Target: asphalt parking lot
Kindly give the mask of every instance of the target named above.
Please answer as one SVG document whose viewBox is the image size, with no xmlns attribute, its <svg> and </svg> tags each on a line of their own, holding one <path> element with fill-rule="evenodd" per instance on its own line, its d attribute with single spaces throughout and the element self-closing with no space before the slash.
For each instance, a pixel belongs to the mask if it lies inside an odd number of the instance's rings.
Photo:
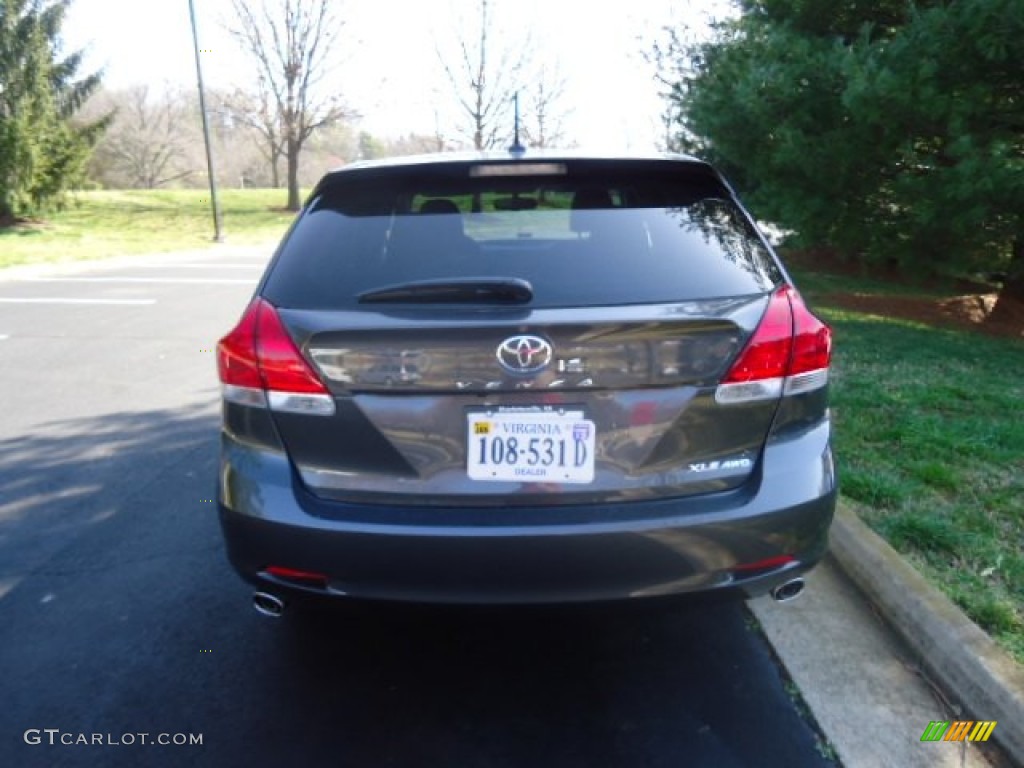
<svg viewBox="0 0 1024 768">
<path fill-rule="evenodd" d="M 654 606 L 637 610 L 391 610 L 313 611 L 278 622 L 257 616 L 249 606 L 249 592 L 225 563 L 213 502 L 219 400 L 212 346 L 241 313 L 270 249 L 225 249 L 55 270 L 9 272 L 0 286 L 0 577 L 0 676 L 6 696 L 0 719 L 0 765 L 261 765 L 285 761 L 310 765 L 609 766 L 810 766 L 831 764 L 746 605 Z M 199 734 L 203 744 L 174 744 Z"/>
</svg>

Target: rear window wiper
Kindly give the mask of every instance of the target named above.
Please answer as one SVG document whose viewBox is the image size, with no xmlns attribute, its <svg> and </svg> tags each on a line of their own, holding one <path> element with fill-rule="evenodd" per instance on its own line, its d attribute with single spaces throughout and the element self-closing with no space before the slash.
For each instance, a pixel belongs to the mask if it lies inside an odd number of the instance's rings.
<svg viewBox="0 0 1024 768">
<path fill-rule="evenodd" d="M 488 278 L 465 277 L 412 281 L 368 290 L 358 295 L 359 303 L 379 303 L 390 302 L 413 303 L 470 303 L 474 302 L 512 304 L 528 303 L 533 297 L 533 287 L 528 281 L 517 278 L 492 277 Z"/>
</svg>

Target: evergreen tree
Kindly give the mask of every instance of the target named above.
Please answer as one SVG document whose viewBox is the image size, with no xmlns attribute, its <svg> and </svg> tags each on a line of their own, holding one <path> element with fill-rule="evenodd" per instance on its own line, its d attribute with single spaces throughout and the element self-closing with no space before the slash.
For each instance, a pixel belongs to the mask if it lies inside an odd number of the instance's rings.
<svg viewBox="0 0 1024 768">
<path fill-rule="evenodd" d="M 107 122 L 103 120 L 85 125 L 76 124 L 71 118 L 100 83 L 99 73 L 78 78 L 82 53 L 61 54 L 60 30 L 71 0 L 0 0 L 0 221 L 49 209 L 60 203 L 65 192 L 81 181 L 90 150 Z"/>
<path fill-rule="evenodd" d="M 893 260 L 920 272 L 1010 271 L 1003 292 L 1012 291 L 1024 269 L 1020 255 L 1024 241 L 1024 60 L 1017 52 L 1024 35 L 1024 4 L 1018 0 L 968 0 L 907 3 L 902 0 L 744 0 L 739 18 L 720 25 L 712 43 L 671 48 L 676 58 L 669 97 L 679 125 L 678 136 L 732 173 L 758 215 L 795 231 L 805 244 L 830 245 L 861 261 Z"/>
</svg>

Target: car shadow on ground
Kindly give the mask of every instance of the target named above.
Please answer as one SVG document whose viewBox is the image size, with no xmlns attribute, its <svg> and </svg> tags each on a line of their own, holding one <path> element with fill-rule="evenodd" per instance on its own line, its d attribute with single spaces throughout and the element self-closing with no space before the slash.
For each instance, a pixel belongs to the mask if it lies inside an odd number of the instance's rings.
<svg viewBox="0 0 1024 768">
<path fill-rule="evenodd" d="M 300 702 L 302 715 L 269 726 L 281 741 L 304 731 L 322 749 L 332 742 L 357 765 L 698 765 L 719 766 L 827 764 L 816 751 L 813 733 L 797 713 L 757 627 L 742 603 L 658 601 L 652 604 L 525 608 L 375 606 L 305 608 L 276 622 L 267 699 Z"/>
</svg>

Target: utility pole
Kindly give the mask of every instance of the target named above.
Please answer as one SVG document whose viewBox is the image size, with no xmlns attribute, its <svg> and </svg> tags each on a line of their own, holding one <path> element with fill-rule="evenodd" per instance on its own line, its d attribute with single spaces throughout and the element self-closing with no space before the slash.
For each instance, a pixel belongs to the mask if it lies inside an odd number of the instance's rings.
<svg viewBox="0 0 1024 768">
<path fill-rule="evenodd" d="M 211 198 L 211 204 L 214 226 L 214 242 L 223 242 L 224 238 L 222 231 L 220 209 L 217 194 L 214 165 L 210 139 L 200 56 L 196 19 L 193 0 L 189 0 L 189 7 L 193 37 L 200 105 Z"/>
</svg>

